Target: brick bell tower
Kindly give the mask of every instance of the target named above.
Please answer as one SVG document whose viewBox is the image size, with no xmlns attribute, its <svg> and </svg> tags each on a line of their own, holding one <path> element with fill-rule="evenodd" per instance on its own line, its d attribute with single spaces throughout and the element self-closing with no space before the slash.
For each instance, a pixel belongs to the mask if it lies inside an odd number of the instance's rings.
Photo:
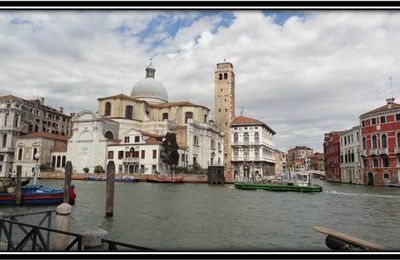
<svg viewBox="0 0 400 260">
<path fill-rule="evenodd" d="M 214 120 L 216 124 L 219 128 L 224 134 L 224 162 L 225 172 L 229 171 L 232 172 L 231 167 L 231 138 L 230 123 L 234 120 L 235 116 L 235 75 L 233 71 L 233 67 L 232 63 L 224 61 L 225 62 L 217 64 L 217 68 L 215 72 L 215 96 L 214 113 L 215 117 Z"/>
</svg>

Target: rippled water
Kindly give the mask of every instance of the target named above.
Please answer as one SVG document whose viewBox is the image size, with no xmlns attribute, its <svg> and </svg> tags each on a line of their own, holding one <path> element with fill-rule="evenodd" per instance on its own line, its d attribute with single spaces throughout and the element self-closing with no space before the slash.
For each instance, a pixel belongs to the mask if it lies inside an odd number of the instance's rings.
<svg viewBox="0 0 400 260">
<path fill-rule="evenodd" d="M 329 250 L 324 244 L 325 236 L 313 230 L 312 225 L 320 225 L 395 249 L 400 249 L 400 242 L 398 238 L 400 213 L 400 189 L 385 187 L 374 187 L 320 182 L 324 189 L 323 193 L 309 193 L 254 191 L 238 190 L 232 185 L 182 184 L 116 183 L 115 194 L 114 218 L 105 218 L 105 182 L 73 181 L 76 187 L 77 201 L 73 208 L 71 230 L 80 232 L 97 227 L 109 230 L 109 239 L 135 244 L 160 250 L 235 250 L 267 251 L 276 250 L 290 251 Z M 9 214 L 55 208 L 54 206 L 49 207 L 4 207 L 0 210 Z M 41 184 L 53 187 L 62 187 L 62 181 L 40 180 Z"/>
</svg>

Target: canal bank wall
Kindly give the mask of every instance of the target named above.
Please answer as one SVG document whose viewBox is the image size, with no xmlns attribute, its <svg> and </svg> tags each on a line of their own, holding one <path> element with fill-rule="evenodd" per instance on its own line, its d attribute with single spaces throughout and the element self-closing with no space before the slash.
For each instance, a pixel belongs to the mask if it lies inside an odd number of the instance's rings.
<svg viewBox="0 0 400 260">
<path fill-rule="evenodd" d="M 187 183 L 207 183 L 207 175 L 193 174 L 179 174 L 173 176 L 179 177 L 183 177 L 184 182 Z M 73 173 L 72 176 L 72 180 L 84 180 L 89 177 L 93 177 L 106 178 L 106 174 L 105 173 L 101 174 L 87 173 Z M 40 174 L 40 178 L 43 179 L 64 179 L 65 176 L 63 172 L 59 171 L 54 171 L 56 172 L 41 172 Z M 148 177 L 156 176 L 155 175 L 133 174 L 115 174 L 116 179 L 117 178 L 121 178 L 124 176 L 132 176 L 138 178 L 142 181 L 146 181 Z"/>
</svg>

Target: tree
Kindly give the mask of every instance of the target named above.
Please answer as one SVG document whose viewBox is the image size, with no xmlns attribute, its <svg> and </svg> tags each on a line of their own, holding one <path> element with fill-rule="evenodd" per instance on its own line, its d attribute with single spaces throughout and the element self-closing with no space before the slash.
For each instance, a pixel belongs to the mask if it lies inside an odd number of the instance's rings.
<svg viewBox="0 0 400 260">
<path fill-rule="evenodd" d="M 95 165 L 94 172 L 94 173 L 98 173 L 96 174 L 101 173 L 105 173 L 105 171 L 101 165 L 97 165 L 96 167 Z"/>
<path fill-rule="evenodd" d="M 167 133 L 165 138 L 162 144 L 162 150 L 160 155 L 162 162 L 166 164 L 170 169 L 172 174 L 172 170 L 174 166 L 178 164 L 179 159 L 178 146 L 175 133 Z"/>
</svg>

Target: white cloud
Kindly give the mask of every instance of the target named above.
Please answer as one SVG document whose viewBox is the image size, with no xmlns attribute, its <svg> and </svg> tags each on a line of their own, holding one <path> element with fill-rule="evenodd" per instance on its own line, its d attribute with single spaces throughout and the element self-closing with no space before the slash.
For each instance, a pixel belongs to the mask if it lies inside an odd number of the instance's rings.
<svg viewBox="0 0 400 260">
<path fill-rule="evenodd" d="M 27 98 L 43 95 L 51 105 L 59 105 L 71 112 L 83 109 L 97 109 L 97 98 L 122 92 L 128 95 L 135 82 L 144 77 L 144 69 L 150 56 L 155 56 L 156 76 L 167 88 L 171 100 L 190 100 L 213 108 L 215 63 L 222 62 L 224 58 L 233 63 L 236 75 L 236 93 L 237 115 L 243 105 L 245 115 L 263 120 L 277 132 L 275 141 L 283 150 L 298 145 L 308 145 L 322 151 L 323 132 L 348 128 L 358 123 L 358 115 L 384 103 L 390 92 L 388 77 L 393 75 L 393 88 L 395 96 L 400 98 L 399 77 L 400 16 L 398 12 L 324 11 L 309 12 L 305 17 L 291 17 L 282 25 L 276 24 L 273 16 L 265 16 L 259 11 L 238 11 L 234 13 L 235 19 L 229 27 L 218 27 L 223 18 L 221 14 L 199 17 L 199 12 L 104 11 L 98 12 L 81 11 L 49 12 L 4 12 L 0 12 L 0 78 L 1 94 L 9 93 Z M 150 21 L 161 14 L 166 21 L 156 25 L 156 32 L 141 41 L 137 33 L 146 29 Z M 175 35 L 170 35 L 167 30 L 179 19 L 197 19 L 188 26 L 180 28 Z M 146 52 L 156 40 L 164 42 L 154 49 Z M 121 26 L 127 29 L 122 32 L 115 31 Z M 376 89 L 379 89 L 379 103 Z"/>
</svg>

